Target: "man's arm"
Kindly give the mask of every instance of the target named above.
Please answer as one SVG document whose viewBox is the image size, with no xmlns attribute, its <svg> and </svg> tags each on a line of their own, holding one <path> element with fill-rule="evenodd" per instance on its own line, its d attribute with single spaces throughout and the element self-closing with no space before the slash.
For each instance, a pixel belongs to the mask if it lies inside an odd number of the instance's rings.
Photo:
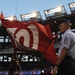
<svg viewBox="0 0 75 75">
<path fill-rule="evenodd" d="M 68 50 L 68 49 L 64 47 L 61 52 L 59 57 L 56 63 L 58 65 L 60 65 L 62 61 L 63 61 L 67 54 Z"/>
<path fill-rule="evenodd" d="M 52 75 L 55 75 L 57 70 L 58 70 L 58 66 L 56 65 L 60 65 L 62 61 L 63 61 L 67 54 L 68 50 L 68 49 L 64 47 L 61 52 L 59 57 L 54 68 L 53 69 Z"/>
</svg>

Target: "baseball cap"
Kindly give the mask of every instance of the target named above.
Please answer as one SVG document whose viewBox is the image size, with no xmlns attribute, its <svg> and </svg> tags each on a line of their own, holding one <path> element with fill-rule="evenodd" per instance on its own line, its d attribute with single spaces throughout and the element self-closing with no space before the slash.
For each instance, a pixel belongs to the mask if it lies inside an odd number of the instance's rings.
<svg viewBox="0 0 75 75">
<path fill-rule="evenodd" d="M 59 19 L 55 22 L 59 25 L 62 23 L 63 23 L 67 22 L 71 24 L 70 20 L 68 19 L 63 18 Z"/>
</svg>

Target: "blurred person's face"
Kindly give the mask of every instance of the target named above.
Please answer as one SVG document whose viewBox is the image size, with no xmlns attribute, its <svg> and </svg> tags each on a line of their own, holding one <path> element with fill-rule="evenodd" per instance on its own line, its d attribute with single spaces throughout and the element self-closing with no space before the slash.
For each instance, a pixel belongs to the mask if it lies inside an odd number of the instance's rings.
<svg viewBox="0 0 75 75">
<path fill-rule="evenodd" d="M 67 23 L 62 23 L 59 25 L 59 29 L 61 33 L 64 33 L 68 28 L 68 27 Z"/>
</svg>

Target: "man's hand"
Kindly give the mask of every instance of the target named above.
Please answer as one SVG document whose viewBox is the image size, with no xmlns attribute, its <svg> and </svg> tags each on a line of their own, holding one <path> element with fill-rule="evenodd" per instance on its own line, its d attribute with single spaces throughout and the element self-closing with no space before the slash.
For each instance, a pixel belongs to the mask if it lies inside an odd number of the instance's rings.
<svg viewBox="0 0 75 75">
<path fill-rule="evenodd" d="M 58 68 L 59 67 L 55 66 L 54 67 L 51 73 L 52 75 L 56 75 Z"/>
</svg>

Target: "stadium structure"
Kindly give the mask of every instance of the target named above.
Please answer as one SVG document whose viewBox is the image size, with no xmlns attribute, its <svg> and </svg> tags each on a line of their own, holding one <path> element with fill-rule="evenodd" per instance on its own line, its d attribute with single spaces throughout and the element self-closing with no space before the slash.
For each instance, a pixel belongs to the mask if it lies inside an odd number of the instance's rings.
<svg viewBox="0 0 75 75">
<path fill-rule="evenodd" d="M 52 33 L 58 33 L 58 37 L 56 41 L 55 42 L 54 46 L 57 54 L 58 52 L 59 46 L 59 42 L 61 38 L 60 32 L 59 31 L 58 24 L 56 22 L 57 20 L 62 18 L 66 18 L 70 20 L 72 24 L 71 27 L 72 31 L 75 32 L 75 7 L 72 7 L 70 8 L 72 13 L 71 14 L 67 14 L 66 10 L 65 10 L 64 6 L 61 6 L 62 11 L 60 13 L 59 11 L 55 12 L 57 8 L 50 9 L 48 10 L 44 10 L 44 11 L 46 18 L 47 19 L 43 20 L 39 12 L 37 12 L 37 14 L 38 16 L 34 18 L 32 17 L 28 17 L 30 18 L 26 17 L 29 15 L 27 14 L 23 14 L 19 16 L 21 16 L 21 20 L 26 22 L 29 21 L 34 20 L 42 24 L 43 25 L 45 25 L 49 23 L 52 31 Z M 17 51 L 16 58 L 18 59 L 19 65 L 19 71 L 26 72 L 28 73 L 29 71 L 29 73 L 34 72 L 36 71 L 37 73 L 37 75 L 40 74 L 40 75 L 46 73 L 43 71 L 46 71 L 50 73 L 50 71 L 52 67 L 51 63 L 46 60 L 43 56 L 42 54 L 41 54 L 37 51 Z M 14 51 L 12 46 L 11 41 L 6 30 L 3 26 L 4 25 L 0 24 L 0 70 L 1 74 L 2 72 L 6 72 L 5 73 L 9 71 L 12 60 L 14 56 Z M 69 4 L 70 7 L 72 4 Z M 31 13 L 28 14 L 31 16 Z M 34 75 L 34 74 L 36 75 L 36 73 L 32 74 Z"/>
</svg>

